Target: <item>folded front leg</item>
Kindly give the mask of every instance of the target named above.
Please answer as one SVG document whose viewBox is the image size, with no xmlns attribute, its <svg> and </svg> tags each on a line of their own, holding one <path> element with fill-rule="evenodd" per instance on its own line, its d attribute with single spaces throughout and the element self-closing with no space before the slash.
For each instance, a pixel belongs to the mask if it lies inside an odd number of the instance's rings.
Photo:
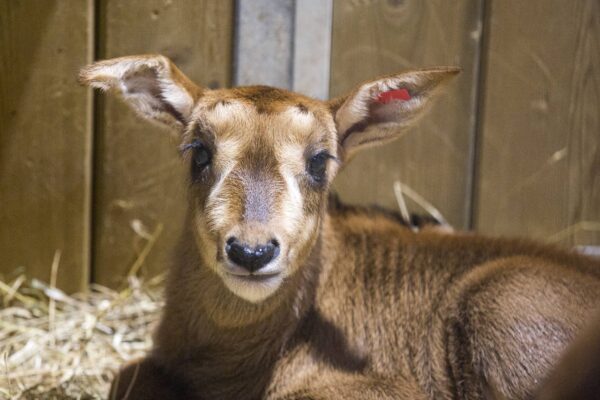
<svg viewBox="0 0 600 400">
<path fill-rule="evenodd" d="M 123 367 L 112 383 L 108 399 L 113 400 L 174 400 L 186 398 L 184 386 L 171 377 L 159 366 L 152 359 L 144 358 L 130 363 Z"/>
</svg>

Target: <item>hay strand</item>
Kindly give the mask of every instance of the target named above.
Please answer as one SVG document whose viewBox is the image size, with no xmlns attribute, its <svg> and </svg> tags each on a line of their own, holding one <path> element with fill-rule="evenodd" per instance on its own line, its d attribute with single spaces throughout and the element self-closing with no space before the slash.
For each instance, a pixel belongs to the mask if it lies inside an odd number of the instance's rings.
<svg viewBox="0 0 600 400">
<path fill-rule="evenodd" d="M 416 204 L 424 211 L 445 227 L 449 227 L 451 226 L 439 210 L 413 189 L 404 183 L 395 180 L 393 187 L 395 196 L 398 203 L 402 213 L 408 214 L 408 210 L 403 196 L 406 196 Z M 405 207 L 405 211 L 401 210 Z M 406 218 L 404 214 L 402 218 Z"/>
</svg>

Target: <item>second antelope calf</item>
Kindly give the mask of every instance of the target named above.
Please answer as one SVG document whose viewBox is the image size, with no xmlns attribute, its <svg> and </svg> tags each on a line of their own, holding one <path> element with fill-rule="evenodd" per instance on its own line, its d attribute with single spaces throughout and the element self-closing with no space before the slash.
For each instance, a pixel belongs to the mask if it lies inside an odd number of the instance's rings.
<svg viewBox="0 0 600 400">
<path fill-rule="evenodd" d="M 561 353 L 600 302 L 600 261 L 536 243 L 426 230 L 414 234 L 389 213 L 342 205 L 329 194 L 330 185 L 337 172 L 360 149 L 395 140 L 424 110 L 438 89 L 459 71 L 454 68 L 436 68 L 391 75 L 362 84 L 346 96 L 325 102 L 276 88 L 258 86 L 211 90 L 194 85 L 166 57 L 155 55 L 126 57 L 98 62 L 81 70 L 82 83 L 119 93 L 140 115 L 175 129 L 184 159 L 189 165 L 189 200 L 185 227 L 167 280 L 165 312 L 156 333 L 153 350 L 147 357 L 125 367 L 112 384 L 111 399 L 478 399 L 492 395 L 508 399 L 530 399 Z"/>
</svg>

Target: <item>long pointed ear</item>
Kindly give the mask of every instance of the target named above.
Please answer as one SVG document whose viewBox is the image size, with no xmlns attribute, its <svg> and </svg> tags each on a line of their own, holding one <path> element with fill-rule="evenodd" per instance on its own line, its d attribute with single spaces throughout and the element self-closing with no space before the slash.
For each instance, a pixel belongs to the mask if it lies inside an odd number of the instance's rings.
<svg viewBox="0 0 600 400">
<path fill-rule="evenodd" d="M 202 90 L 192 82 L 167 58 L 161 55 L 144 55 L 117 58 L 97 62 L 83 68 L 80 72 L 79 79 L 80 83 L 106 91 L 110 90 L 119 93 L 124 100 L 143 117 L 180 129 L 186 126 L 189 120 L 196 100 L 200 97 Z"/>
<path fill-rule="evenodd" d="M 453 76 L 460 72 L 460 68 L 450 67 L 440 67 L 431 69 L 414 71 L 385 77 L 362 84 L 350 94 L 330 101 L 329 105 L 334 117 L 340 142 L 346 157 L 350 157 L 359 149 L 373 145 L 385 143 L 398 138 L 405 128 L 415 122 L 418 117 L 422 115 L 430 101 L 439 88 Z"/>
</svg>

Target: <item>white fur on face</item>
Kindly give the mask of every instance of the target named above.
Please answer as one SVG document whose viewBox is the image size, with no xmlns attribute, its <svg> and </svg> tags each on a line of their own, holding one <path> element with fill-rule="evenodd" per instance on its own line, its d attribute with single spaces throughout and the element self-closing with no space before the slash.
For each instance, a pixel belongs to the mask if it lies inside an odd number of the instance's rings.
<svg viewBox="0 0 600 400">
<path fill-rule="evenodd" d="M 292 106 L 287 108 L 283 115 L 289 119 L 289 123 L 297 129 L 310 129 L 315 122 L 315 118 L 312 113 L 300 110 L 297 106 Z"/>
<path fill-rule="evenodd" d="M 217 103 L 213 110 L 207 114 L 208 115 L 213 124 L 217 126 L 228 124 L 232 122 L 248 120 L 252 115 L 254 110 L 246 104 L 236 101 L 229 101 L 227 102 L 221 102 Z"/>
<path fill-rule="evenodd" d="M 207 226 L 212 232 L 217 232 L 223 229 L 231 218 L 226 197 L 225 199 L 222 195 L 223 184 L 235 166 L 235 162 L 231 162 L 221 174 L 219 179 L 210 192 L 206 205 L 207 213 Z"/>
<path fill-rule="evenodd" d="M 298 229 L 297 234 L 295 241 L 295 246 L 290 248 L 288 255 L 288 259 L 296 266 L 296 261 L 298 257 L 301 250 L 307 245 L 313 245 L 311 239 L 314 240 L 316 235 L 316 231 L 318 223 L 318 216 L 311 215 Z"/>
<path fill-rule="evenodd" d="M 225 285 L 228 289 L 239 297 L 251 303 L 258 303 L 273 295 L 283 282 L 283 277 L 280 275 L 274 276 L 265 281 L 257 282 L 249 282 L 231 275 L 223 274 L 222 278 Z"/>
<path fill-rule="evenodd" d="M 279 224 L 288 236 L 291 237 L 297 232 L 304 216 L 304 212 L 303 207 L 304 201 L 292 163 L 282 162 L 279 169 L 281 175 L 285 181 L 286 189 L 282 197 L 281 204 L 278 205 L 281 211 L 281 215 L 279 220 Z M 302 156 L 302 149 L 298 146 L 286 146 L 286 150 L 281 153 L 285 156 L 289 156 L 292 160 L 296 160 Z"/>
<path fill-rule="evenodd" d="M 241 154 L 244 143 L 241 138 L 231 135 L 218 135 L 215 139 L 217 151 L 213 158 L 214 168 L 218 171 L 220 171 L 218 180 L 214 185 L 209 195 L 206 206 L 208 227 L 215 233 L 223 229 L 231 218 L 227 200 L 222 193 L 224 183 L 234 169 Z M 230 102 L 224 104 L 220 103 L 211 111 L 206 113 L 205 117 L 209 124 L 213 126 L 216 130 L 225 131 L 232 129 L 230 126 L 233 118 L 243 118 L 252 111 L 248 107 L 236 102 Z"/>
<path fill-rule="evenodd" d="M 200 250 L 200 256 L 205 265 L 216 271 L 218 270 L 218 266 L 216 264 L 217 249 L 212 240 L 208 237 L 206 229 L 207 223 L 205 216 L 198 206 L 197 206 L 194 214 L 196 229 L 194 230 L 196 235 L 196 242 Z"/>
</svg>

